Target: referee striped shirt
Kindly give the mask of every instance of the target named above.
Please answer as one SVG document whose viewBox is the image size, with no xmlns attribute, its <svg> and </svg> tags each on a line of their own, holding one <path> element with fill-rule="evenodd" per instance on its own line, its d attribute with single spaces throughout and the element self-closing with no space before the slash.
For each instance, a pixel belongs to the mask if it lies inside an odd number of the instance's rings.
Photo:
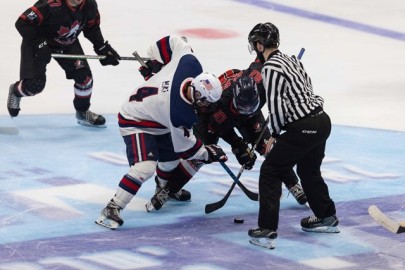
<svg viewBox="0 0 405 270">
<path fill-rule="evenodd" d="M 263 84 L 266 90 L 266 98 L 270 115 L 270 126 L 273 136 L 280 134 L 286 124 L 294 122 L 311 114 L 314 109 L 318 107 L 322 107 L 324 102 L 323 98 L 314 94 L 310 77 L 305 70 L 303 64 L 294 56 L 291 57 L 276 50 L 269 57 L 262 69 L 261 74 L 263 78 Z"/>
</svg>

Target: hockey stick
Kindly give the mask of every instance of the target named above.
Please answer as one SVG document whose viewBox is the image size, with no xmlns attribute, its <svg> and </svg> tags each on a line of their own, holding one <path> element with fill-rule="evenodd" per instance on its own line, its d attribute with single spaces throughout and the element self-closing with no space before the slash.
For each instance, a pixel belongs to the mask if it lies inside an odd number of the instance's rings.
<svg viewBox="0 0 405 270">
<path fill-rule="evenodd" d="M 299 59 L 301 59 L 305 51 L 305 48 L 301 48 L 299 53 L 297 57 Z"/>
<path fill-rule="evenodd" d="M 384 214 L 377 206 L 373 205 L 371 205 L 368 209 L 368 211 L 371 217 L 381 225 L 387 229 L 388 230 L 396 234 L 405 233 L 405 222 L 400 222 L 400 223 L 393 220 Z"/>
<path fill-rule="evenodd" d="M 52 54 L 50 55 L 54 58 L 76 59 L 96 59 L 100 60 L 106 58 L 106 56 L 102 55 L 86 55 L 68 54 Z M 129 57 L 123 56 L 122 55 L 121 60 L 127 60 L 138 61 L 141 65 L 145 65 L 145 61 L 151 60 L 149 58 L 145 57 L 140 57 L 138 53 L 136 52 L 135 52 L 133 53 L 134 57 Z"/>
<path fill-rule="evenodd" d="M 244 186 L 238 179 L 230 169 L 224 162 L 219 162 L 220 164 L 225 170 L 228 174 L 241 189 L 246 195 L 249 199 L 256 201 L 258 201 L 258 194 L 251 191 Z M 198 135 L 197 137 L 202 140 L 204 144 L 206 143 L 203 137 L 199 134 L 198 133 L 196 129 L 194 129 L 193 132 Z M 240 174 L 242 173 L 241 171 Z"/>
<path fill-rule="evenodd" d="M 139 63 L 143 66 L 147 68 L 148 67 L 145 62 L 146 61 L 150 60 L 147 58 L 143 58 L 139 55 L 137 51 L 136 51 L 132 53 L 134 54 L 133 55 Z"/>
<path fill-rule="evenodd" d="M 219 162 L 220 164 L 231 177 L 232 178 L 234 182 L 233 184 L 237 184 L 239 188 L 243 191 L 248 198 L 254 201 L 258 201 L 258 194 L 247 189 L 239 180 L 239 178 L 242 173 L 244 169 L 245 168 L 241 168 L 238 174 L 238 177 L 234 175 L 234 174 L 225 163 L 221 162 Z M 206 212 L 207 214 L 207 211 Z"/>
<path fill-rule="evenodd" d="M 208 203 L 205 207 L 205 213 L 208 214 L 217 210 L 223 207 L 227 201 L 236 185 L 237 183 L 239 187 L 240 187 L 238 183 L 240 183 L 239 179 L 241 175 L 244 170 L 244 166 L 241 166 L 238 175 L 232 184 L 230 188 L 224 197 L 220 200 L 216 202 L 209 204 Z M 270 116 L 268 116 L 259 135 L 251 149 L 252 152 L 254 152 L 265 131 L 270 119 Z M 250 191 L 249 192 L 254 194 L 256 196 L 252 197 L 252 198 L 248 196 L 251 200 L 258 201 L 258 194 Z M 245 194 L 247 193 L 244 190 Z"/>
</svg>

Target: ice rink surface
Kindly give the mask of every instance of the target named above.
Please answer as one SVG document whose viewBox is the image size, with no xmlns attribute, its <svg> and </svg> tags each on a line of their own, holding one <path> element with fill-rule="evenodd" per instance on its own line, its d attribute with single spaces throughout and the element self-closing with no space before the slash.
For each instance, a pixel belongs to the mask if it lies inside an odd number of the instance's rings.
<svg viewBox="0 0 405 270">
<path fill-rule="evenodd" d="M 142 81 L 136 61 L 122 61 L 118 67 L 102 67 L 97 60 L 91 60 L 94 82 L 92 110 L 106 115 L 108 128 L 104 129 L 85 128 L 76 124 L 73 106 L 73 82 L 66 79 L 54 60 L 48 67 L 47 86 L 41 95 L 22 99 L 20 116 L 10 120 L 6 106 L 8 86 L 18 80 L 20 37 L 13 25 L 16 19 L 33 1 L 10 1 L 0 12 L 2 53 L 0 91 L 0 128 L 15 128 L 20 132 L 14 135 L 0 134 L 0 269 L 180 269 L 184 270 L 227 269 L 405 269 L 404 235 L 395 235 L 378 226 L 367 213 L 368 205 L 375 204 L 396 220 L 405 221 L 405 122 L 402 118 L 405 112 L 405 76 L 403 63 L 405 58 L 405 6 L 401 0 L 375 1 L 320 0 L 304 1 L 256 1 L 252 0 L 178 1 L 99 1 L 104 36 L 122 56 L 131 56 L 135 50 L 144 55 L 149 44 L 166 35 L 173 34 L 186 35 L 206 70 L 218 74 L 230 68 L 246 68 L 254 57 L 247 51 L 247 34 L 256 23 L 270 21 L 277 25 L 281 33 L 281 51 L 296 55 L 302 46 L 307 49 L 302 60 L 312 78 L 315 92 L 326 99 L 325 108 L 334 123 L 322 171 L 338 210 L 341 234 L 312 234 L 301 231 L 298 221 L 312 213 L 306 206 L 299 206 L 285 189 L 281 204 L 279 234 L 274 251 L 250 245 L 246 230 L 256 226 L 258 205 L 237 189 L 222 209 L 207 215 L 203 212 L 205 204 L 221 200 L 233 181 L 219 165 L 206 165 L 186 187 L 192 192 L 192 203 L 169 203 L 157 213 L 146 213 L 144 205 L 154 192 L 154 181 L 148 181 L 123 213 L 124 226 L 116 231 L 110 231 L 93 224 L 99 212 L 115 192 L 116 186 L 127 169 L 124 146 L 116 122 L 116 113 L 133 88 Z M 241 180 L 251 191 L 256 191 L 261 157 L 254 169 L 243 173 Z M 221 144 L 231 157 L 227 165 L 237 174 L 239 167 L 228 146 Z M 94 54 L 91 44 L 82 37 L 82 44 L 88 54 Z M 244 224 L 233 224 L 234 217 L 244 218 Z"/>
</svg>

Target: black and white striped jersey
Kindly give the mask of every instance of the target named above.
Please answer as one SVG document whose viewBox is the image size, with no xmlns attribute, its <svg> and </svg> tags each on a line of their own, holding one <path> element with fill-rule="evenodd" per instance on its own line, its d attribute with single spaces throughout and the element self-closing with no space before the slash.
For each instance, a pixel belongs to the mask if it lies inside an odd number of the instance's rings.
<svg viewBox="0 0 405 270">
<path fill-rule="evenodd" d="M 303 64 L 294 56 L 289 56 L 277 50 L 270 55 L 267 61 L 264 65 L 261 72 L 263 79 L 263 83 L 266 90 L 266 97 L 268 108 L 270 115 L 270 126 L 273 135 L 278 135 L 286 124 L 291 123 L 307 116 L 318 107 L 322 107 L 324 102 L 323 98 L 314 94 L 312 87 L 311 79 L 305 70 Z"/>
</svg>

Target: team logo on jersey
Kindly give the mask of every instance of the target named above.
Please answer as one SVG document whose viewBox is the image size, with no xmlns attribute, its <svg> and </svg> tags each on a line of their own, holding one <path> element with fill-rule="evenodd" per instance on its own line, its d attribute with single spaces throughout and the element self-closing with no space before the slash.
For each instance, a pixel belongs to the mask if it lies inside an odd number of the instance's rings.
<svg viewBox="0 0 405 270">
<path fill-rule="evenodd" d="M 69 27 L 61 26 L 60 30 L 58 31 L 59 37 L 68 38 L 76 38 L 77 36 L 77 32 L 78 32 L 80 28 L 80 24 L 77 20 Z"/>
</svg>

